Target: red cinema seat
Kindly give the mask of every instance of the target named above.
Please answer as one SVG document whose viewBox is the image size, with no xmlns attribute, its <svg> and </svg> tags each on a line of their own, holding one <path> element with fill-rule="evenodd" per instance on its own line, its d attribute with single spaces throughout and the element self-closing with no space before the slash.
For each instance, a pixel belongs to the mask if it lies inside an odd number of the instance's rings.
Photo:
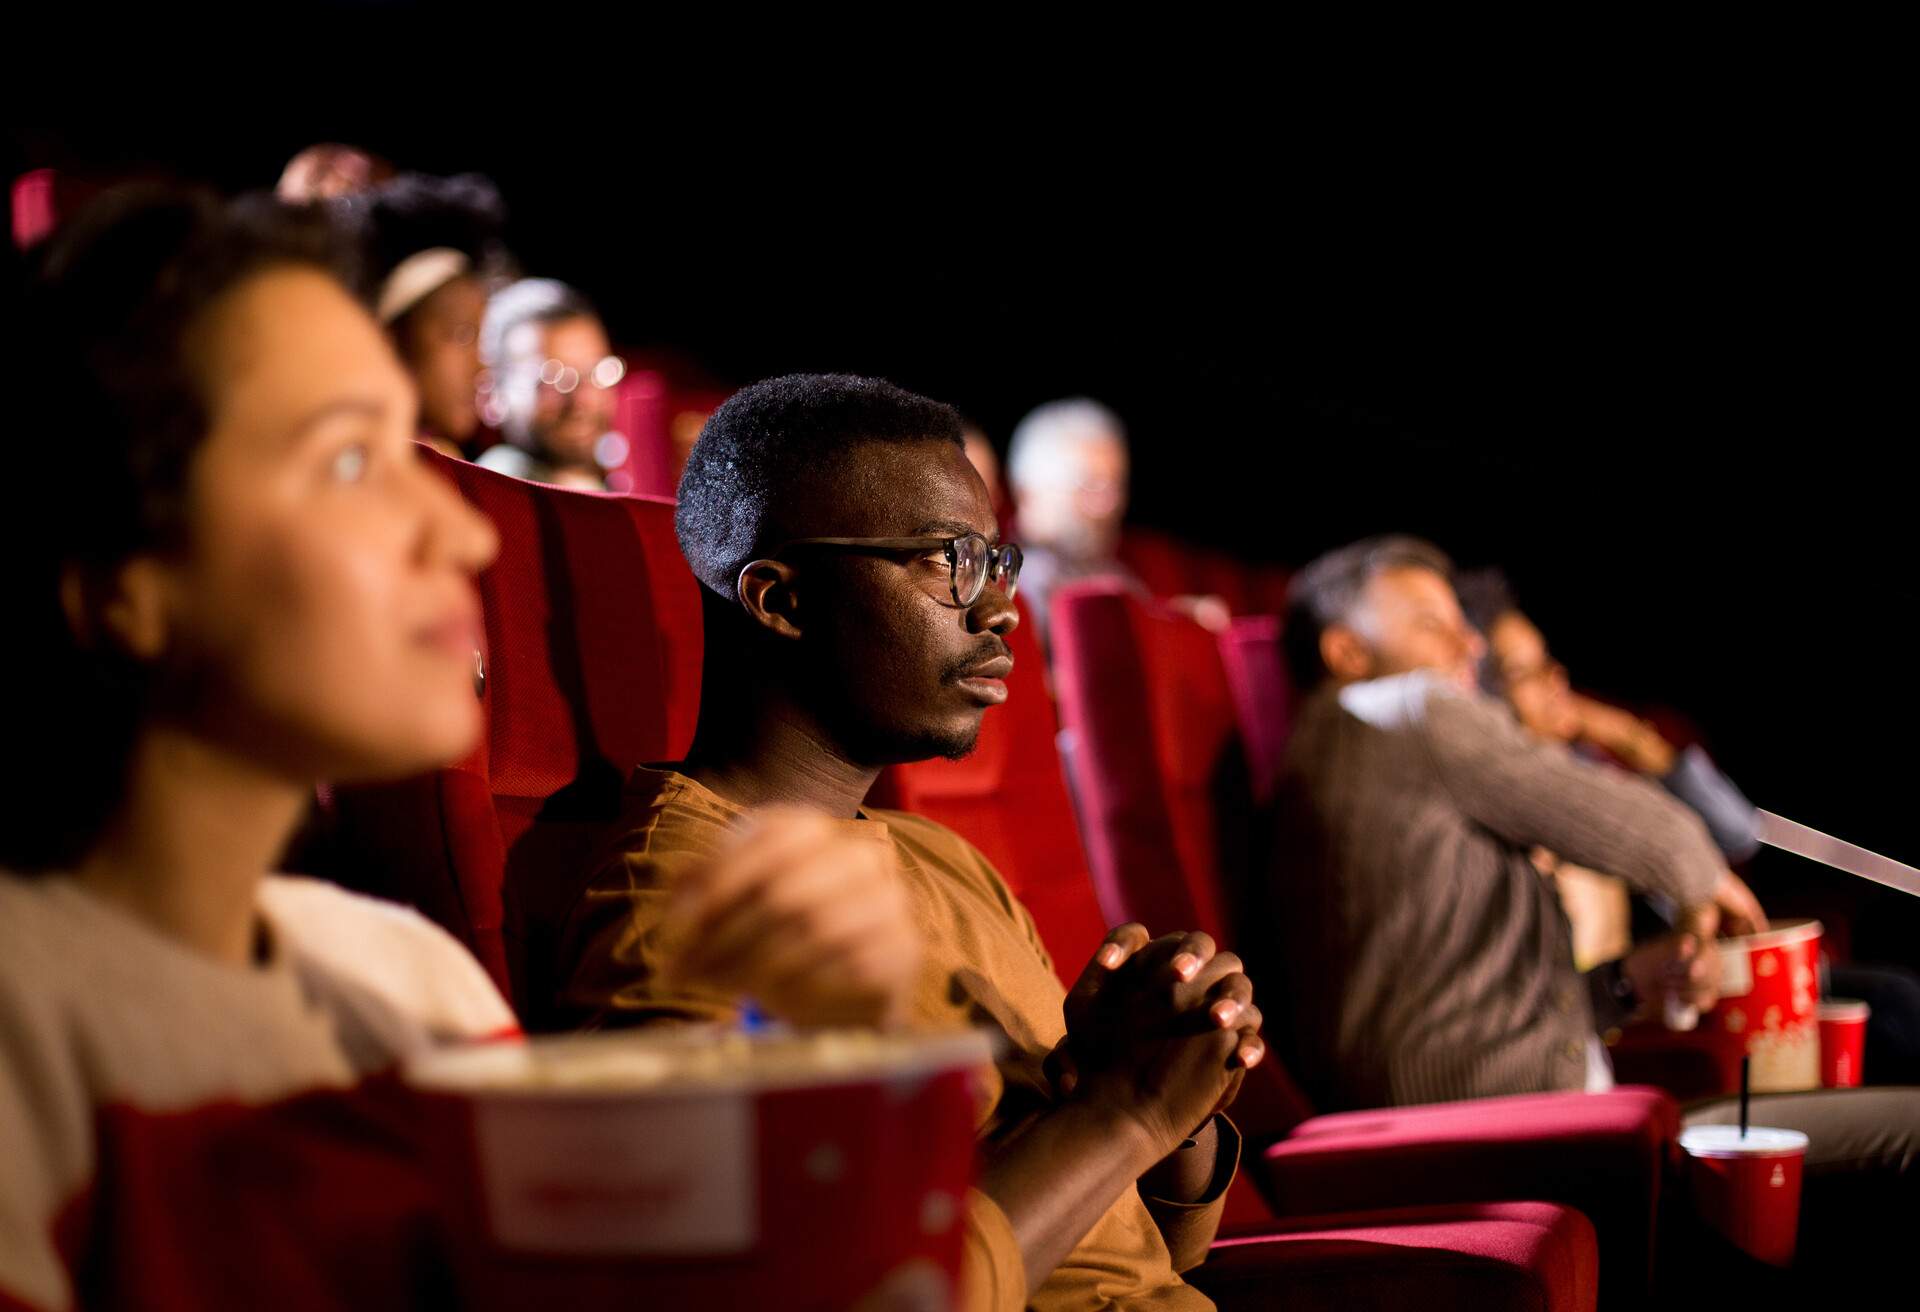
<svg viewBox="0 0 1920 1312">
<path fill-rule="evenodd" d="M 1417 1308 L 1424 1312 L 1488 1312 L 1492 1309 L 1594 1309 L 1597 1291 L 1598 1248 L 1593 1225 L 1576 1210 L 1548 1203 L 1512 1202 L 1459 1205 L 1313 1218 L 1280 1224 L 1264 1235 L 1221 1239 L 1188 1279 L 1227 1309 L 1274 1308 L 1294 1312 L 1370 1312 Z"/>
<path fill-rule="evenodd" d="M 1093 871 L 1107 917 L 1157 924 L 1197 924 L 1229 948 L 1240 940 L 1230 919 L 1239 902 L 1237 883 L 1260 869 L 1234 863 L 1262 857 L 1248 830 L 1260 824 L 1236 708 L 1260 699 L 1234 696 L 1216 636 L 1191 620 L 1105 583 L 1065 587 L 1055 596 L 1051 630 L 1062 719 L 1075 740 L 1071 763 Z M 1678 1129 L 1673 1101 L 1655 1089 L 1625 1088 L 1601 1095 L 1560 1094 L 1315 1117 L 1289 1078 L 1286 1098 L 1255 1105 L 1287 1113 L 1266 1121 L 1242 1113 L 1250 1141 L 1271 1143 L 1254 1168 L 1255 1178 L 1278 1213 L 1545 1197 L 1579 1208 L 1597 1224 L 1614 1288 L 1644 1292 L 1650 1272 L 1660 1183 Z M 1261 663 L 1247 669 L 1278 677 L 1280 666 Z M 1271 1054 L 1261 1072 L 1280 1066 Z"/>
<path fill-rule="evenodd" d="M 915 812 L 948 826 L 980 850 L 1002 875 L 1031 914 L 1063 984 L 1072 985 L 1109 928 L 1092 895 L 1089 875 L 1056 750 L 1058 726 L 1045 678 L 1044 660 L 1032 627 L 1023 623 L 1007 638 L 1015 661 L 1007 703 L 986 713 L 975 752 L 960 761 L 938 759 L 893 767 L 884 772 L 868 797 L 872 805 Z"/>
<path fill-rule="evenodd" d="M 1235 619 L 1226 631 L 1218 635 L 1218 646 L 1247 763 L 1252 801 L 1263 805 L 1271 801 L 1280 776 L 1292 715 L 1292 697 L 1281 644 L 1281 623 L 1278 615 L 1257 615 Z"/>
<path fill-rule="evenodd" d="M 632 495 L 672 498 L 677 490 L 678 467 L 669 434 L 671 404 L 668 380 L 660 371 L 636 367 L 629 370 L 616 388 L 614 430 L 627 440 L 626 456 L 609 476 L 609 487 Z"/>
<path fill-rule="evenodd" d="M 478 580 L 485 619 L 485 738 L 472 756 L 452 768 L 398 784 L 338 789 L 329 800 L 332 824 L 325 871 L 347 885 L 418 906 L 473 948 L 531 1027 L 537 1023 L 516 986 L 541 943 L 525 939 L 523 926 L 545 923 L 542 893 L 583 861 L 618 812 L 620 794 L 633 767 L 643 761 L 675 759 L 689 746 L 698 709 L 702 641 L 698 588 L 678 549 L 670 501 L 562 490 L 511 478 L 423 450 L 423 458 L 497 525 L 501 554 Z"/>
</svg>

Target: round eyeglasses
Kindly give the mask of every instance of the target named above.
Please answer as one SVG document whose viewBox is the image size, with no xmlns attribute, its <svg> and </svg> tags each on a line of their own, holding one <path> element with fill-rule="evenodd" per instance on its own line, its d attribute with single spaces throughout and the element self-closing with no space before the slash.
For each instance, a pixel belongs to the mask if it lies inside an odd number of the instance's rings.
<svg viewBox="0 0 1920 1312">
<path fill-rule="evenodd" d="M 890 538 L 814 537 L 791 540 L 772 553 L 775 558 L 795 547 L 830 547 L 888 553 L 944 551 L 949 568 L 951 594 L 956 605 L 962 608 L 974 606 L 990 582 L 1009 600 L 1014 597 L 1023 557 L 1020 547 L 1012 543 L 990 544 L 982 534 L 972 533 L 950 537 L 939 536 Z"/>
<path fill-rule="evenodd" d="M 572 393 L 585 383 L 598 390 L 606 390 L 615 387 L 625 376 L 626 366 L 618 356 L 606 356 L 597 361 L 584 372 L 558 359 L 547 359 L 542 364 L 538 375 L 540 384 L 564 395 Z"/>
</svg>

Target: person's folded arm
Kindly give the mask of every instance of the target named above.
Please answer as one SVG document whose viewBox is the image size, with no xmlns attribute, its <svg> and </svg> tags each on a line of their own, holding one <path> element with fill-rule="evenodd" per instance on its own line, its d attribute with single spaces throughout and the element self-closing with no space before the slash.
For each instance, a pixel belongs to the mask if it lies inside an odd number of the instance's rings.
<svg viewBox="0 0 1920 1312">
<path fill-rule="evenodd" d="M 1580 761 L 1562 746 L 1533 739 L 1501 707 L 1485 699 L 1452 692 L 1427 681 L 1409 681 L 1408 696 L 1425 695 L 1425 704 L 1412 712 L 1442 783 L 1467 816 L 1518 847 L 1546 846 L 1565 860 L 1618 876 L 1642 892 L 1661 894 L 1686 907 L 1710 902 L 1727 867 L 1696 814 L 1652 784 L 1624 772 Z"/>
</svg>

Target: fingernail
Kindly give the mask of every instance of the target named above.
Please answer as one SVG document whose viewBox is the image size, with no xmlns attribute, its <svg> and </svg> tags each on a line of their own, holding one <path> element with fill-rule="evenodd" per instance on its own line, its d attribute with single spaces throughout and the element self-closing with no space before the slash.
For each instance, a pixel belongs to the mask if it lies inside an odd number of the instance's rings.
<svg viewBox="0 0 1920 1312">
<path fill-rule="evenodd" d="M 1264 1056 L 1264 1048 L 1245 1046 L 1238 1051 L 1244 1068 L 1251 1069 L 1258 1065 Z"/>
<path fill-rule="evenodd" d="M 1218 1025 L 1223 1028 L 1229 1027 L 1235 1018 L 1240 1014 L 1241 1006 L 1237 1001 L 1226 999 L 1215 1003 L 1210 1009 L 1211 1014 Z"/>
<path fill-rule="evenodd" d="M 1116 944 L 1109 944 L 1102 947 L 1097 954 L 1097 960 L 1103 967 L 1111 969 L 1120 964 L 1124 956 L 1123 948 Z"/>
<path fill-rule="evenodd" d="M 1199 968 L 1201 963 L 1196 955 L 1189 953 L 1182 953 L 1173 958 L 1172 965 L 1175 972 L 1182 980 L 1190 980 Z"/>
</svg>

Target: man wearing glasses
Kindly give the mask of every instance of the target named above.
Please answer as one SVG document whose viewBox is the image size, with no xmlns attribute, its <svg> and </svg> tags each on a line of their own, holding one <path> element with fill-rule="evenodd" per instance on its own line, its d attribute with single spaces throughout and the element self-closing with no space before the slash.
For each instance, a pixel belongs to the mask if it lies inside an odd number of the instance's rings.
<svg viewBox="0 0 1920 1312">
<path fill-rule="evenodd" d="M 489 302 L 481 336 L 481 356 L 488 369 L 482 415 L 507 438 L 481 455 L 476 463 L 511 476 L 590 490 L 607 490 L 607 473 L 623 464 L 628 450 L 625 439 L 612 431 L 617 387 L 625 375 L 625 363 L 612 352 L 604 325 L 585 297 L 567 285 L 550 279 L 523 279 L 496 293 Z"/>
<path fill-rule="evenodd" d="M 1237 1133 L 1219 1113 L 1264 1051 L 1250 981 L 1204 934 L 1150 938 L 1139 925 L 1113 931 L 1068 998 L 1058 983 L 1029 916 L 987 861 L 951 831 L 907 813 L 865 810 L 864 796 L 884 765 L 970 751 L 986 710 L 1005 699 L 1021 552 L 1001 540 L 987 491 L 964 454 L 960 420 L 950 408 L 870 378 L 800 374 L 747 387 L 712 415 L 679 486 L 678 537 L 705 593 L 706 650 L 700 723 L 686 761 L 636 772 L 617 834 L 594 863 L 556 944 L 555 1002 L 565 1022 L 595 1026 L 740 1018 L 746 1000 L 797 1023 L 877 1023 L 936 1029 L 986 1024 L 1005 1040 L 981 1107 L 981 1178 L 965 1212 L 969 1307 L 1210 1307 L 1178 1274 L 1204 1257 L 1238 1153 Z M 827 1012 L 782 989 L 782 961 L 797 954 L 798 888 L 809 872 L 780 869 L 691 915 L 675 888 L 761 805 L 801 805 L 888 851 L 925 942 L 922 968 L 904 997 L 875 992 L 863 1015 Z M 855 980 L 872 945 L 871 919 L 859 905 L 807 912 L 807 954 L 837 951 Z"/>
</svg>

